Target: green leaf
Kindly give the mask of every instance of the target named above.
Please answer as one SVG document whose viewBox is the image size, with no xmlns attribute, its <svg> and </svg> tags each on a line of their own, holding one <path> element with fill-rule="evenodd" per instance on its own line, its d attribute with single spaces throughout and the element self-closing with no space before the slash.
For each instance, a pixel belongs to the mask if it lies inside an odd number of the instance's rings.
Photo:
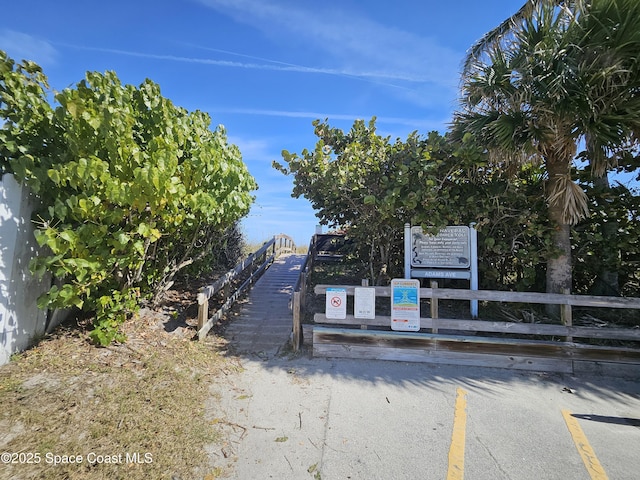
<svg viewBox="0 0 640 480">
<path fill-rule="evenodd" d="M 119 244 L 123 246 L 127 245 L 131 239 L 130 238 L 127 234 L 123 232 L 119 232 L 116 236 L 116 239 Z"/>
<path fill-rule="evenodd" d="M 11 168 L 19 180 L 25 180 L 42 202 L 35 234 L 38 245 L 45 247 L 30 266 L 39 275 L 47 271 L 65 282 L 64 286 L 53 288 L 38 301 L 41 306 L 74 306 L 96 311 L 97 322 L 91 336 L 99 345 L 124 338 L 117 328 L 138 305 L 139 295 L 148 296 L 168 277 L 175 274 L 176 260 L 191 248 L 194 238 L 200 251 L 194 254 L 202 259 L 197 268 L 211 268 L 217 262 L 208 251 L 229 249 L 224 236 L 248 210 L 253 198 L 250 192 L 257 187 L 236 146 L 229 144 L 223 126 L 212 131 L 210 117 L 202 112 L 189 113 L 161 96 L 159 86 L 147 79 L 140 87 L 123 86 L 115 73 L 88 72 L 83 81 L 56 94 L 55 99 L 60 106 L 55 110 L 50 106 L 46 78 L 33 66 L 17 64 L 0 55 L 1 82 L 11 75 L 11 106 L 3 101 L 9 98 L 0 87 L 0 105 L 12 110 L 11 122 L 0 129 L 0 141 L 10 158 L 0 160 L 2 167 Z"/>
<path fill-rule="evenodd" d="M 145 253 L 144 243 L 142 241 L 138 240 L 133 243 L 133 244 L 135 251 L 141 256 L 143 256 Z"/>
<path fill-rule="evenodd" d="M 63 230 L 59 235 L 62 239 L 68 242 L 72 246 L 76 243 L 77 239 L 77 235 L 75 232 L 68 230 Z"/>
<path fill-rule="evenodd" d="M 54 169 L 49 169 L 47 173 L 48 173 L 49 178 L 56 184 L 59 185 L 60 183 L 60 175 L 58 171 Z"/>
<path fill-rule="evenodd" d="M 144 236 L 142 237 L 147 237 L 149 234 L 151 230 L 149 226 L 145 223 L 140 223 L 138 226 L 137 232 L 138 234 Z"/>
</svg>

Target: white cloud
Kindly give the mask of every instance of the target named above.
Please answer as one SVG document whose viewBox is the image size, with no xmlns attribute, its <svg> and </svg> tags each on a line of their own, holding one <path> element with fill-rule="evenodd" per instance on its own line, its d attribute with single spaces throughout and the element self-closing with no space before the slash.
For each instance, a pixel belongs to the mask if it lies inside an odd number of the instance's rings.
<svg viewBox="0 0 640 480">
<path fill-rule="evenodd" d="M 37 63 L 41 66 L 55 64 L 57 56 L 57 51 L 49 42 L 27 34 L 6 29 L 0 30 L 0 49 L 6 51 L 8 55 L 16 61 L 27 60 L 33 61 Z"/>
<path fill-rule="evenodd" d="M 248 242 L 255 243 L 263 241 L 276 234 L 284 233 L 293 237 L 296 243 L 302 246 L 306 245 L 313 234 L 318 223 L 317 217 L 307 201 L 303 199 L 290 199 L 277 203 L 256 201 L 249 214 L 242 223 Z"/>
<path fill-rule="evenodd" d="M 256 161 L 269 160 L 273 158 L 273 154 L 268 140 L 262 139 L 246 138 L 232 135 L 228 135 L 228 142 L 238 146 L 242 154 L 244 160 L 252 160 Z"/>
<path fill-rule="evenodd" d="M 440 45 L 433 39 L 382 25 L 369 19 L 363 13 L 327 7 L 317 3 L 310 4 L 297 2 L 257 0 L 199 0 L 203 4 L 231 17 L 238 22 L 248 24 L 271 35 L 280 34 L 290 41 L 293 37 L 298 42 L 303 42 L 329 55 L 327 63 L 340 62 L 342 66 L 336 70 L 349 75 L 429 83 L 452 88 L 456 87 L 461 53 Z"/>
<path fill-rule="evenodd" d="M 241 57 L 256 59 L 263 63 L 253 63 L 206 58 L 141 52 L 129 50 L 95 47 L 60 43 L 59 45 L 75 49 L 107 53 L 156 60 L 216 66 L 254 70 L 276 71 L 330 75 L 355 78 L 361 80 L 409 91 L 408 87 L 389 83 L 394 80 L 402 80 L 411 81 L 414 79 L 391 72 L 387 73 L 379 72 L 367 72 L 344 69 L 314 67 L 276 61 L 234 52 L 224 51 L 224 53 Z M 222 51 L 198 46 L 201 50 Z"/>
<path fill-rule="evenodd" d="M 223 113 L 268 116 L 296 118 L 318 119 L 323 120 L 328 117 L 329 121 L 344 120 L 353 122 L 357 119 L 363 119 L 368 122 L 371 118 L 371 115 L 340 114 L 323 112 L 299 111 L 276 110 L 264 109 L 238 108 L 212 108 L 218 114 Z M 376 116 L 376 125 L 384 124 L 399 125 L 423 131 L 436 130 L 442 129 L 449 119 L 430 119 Z"/>
</svg>

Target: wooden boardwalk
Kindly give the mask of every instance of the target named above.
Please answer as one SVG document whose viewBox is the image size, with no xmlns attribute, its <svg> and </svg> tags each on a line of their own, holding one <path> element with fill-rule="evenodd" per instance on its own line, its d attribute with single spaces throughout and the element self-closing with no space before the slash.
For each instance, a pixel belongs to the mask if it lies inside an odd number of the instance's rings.
<svg viewBox="0 0 640 480">
<path fill-rule="evenodd" d="M 225 337 L 229 340 L 231 349 L 236 353 L 253 354 L 267 358 L 278 354 L 289 341 L 292 330 L 292 313 L 289 307 L 290 299 L 306 256 L 289 254 L 280 256 L 267 270 L 251 289 L 247 299 L 244 303 L 240 315 L 226 328 Z"/>
</svg>

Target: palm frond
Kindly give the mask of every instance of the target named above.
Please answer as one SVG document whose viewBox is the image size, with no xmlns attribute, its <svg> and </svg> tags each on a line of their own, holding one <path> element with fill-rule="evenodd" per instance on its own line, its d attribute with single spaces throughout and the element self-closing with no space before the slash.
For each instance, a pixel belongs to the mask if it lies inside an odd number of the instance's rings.
<svg viewBox="0 0 640 480">
<path fill-rule="evenodd" d="M 547 200 L 549 204 L 557 206 L 562 209 L 562 219 L 566 224 L 574 225 L 589 215 L 588 202 L 588 197 L 580 186 L 573 182 L 569 174 L 564 175 L 558 175 L 552 191 L 547 192 Z"/>
<path fill-rule="evenodd" d="M 566 14 L 574 15 L 584 10 L 585 6 L 586 0 L 574 0 L 570 1 L 562 0 L 527 0 L 525 4 L 515 13 L 506 19 L 499 25 L 485 34 L 471 46 L 468 50 L 463 63 L 462 74 L 463 79 L 467 78 L 473 70 L 475 64 L 486 54 L 500 45 L 503 41 L 516 33 L 520 28 L 522 23 L 533 17 L 533 12 L 541 6 L 562 7 Z"/>
<path fill-rule="evenodd" d="M 488 51 L 492 50 L 503 38 L 506 35 L 513 32 L 515 26 L 524 19 L 530 16 L 538 0 L 527 0 L 527 2 L 513 15 L 505 20 L 499 25 L 487 33 L 472 45 L 468 51 L 464 61 L 462 74 L 463 78 L 468 76 L 477 60 Z"/>
</svg>

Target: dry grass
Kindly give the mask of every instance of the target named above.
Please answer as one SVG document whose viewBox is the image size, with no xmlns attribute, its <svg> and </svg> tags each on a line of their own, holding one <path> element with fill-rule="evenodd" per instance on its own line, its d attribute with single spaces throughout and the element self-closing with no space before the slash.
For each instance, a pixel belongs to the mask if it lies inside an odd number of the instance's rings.
<svg viewBox="0 0 640 480">
<path fill-rule="evenodd" d="M 215 479 L 220 471 L 210 460 L 204 447 L 218 441 L 218 427 L 206 418 L 205 406 L 213 379 L 220 372 L 238 368 L 220 354 L 219 341 L 214 336 L 202 343 L 190 341 L 195 329 L 186 326 L 167 331 L 166 324 L 178 316 L 144 311 L 141 316 L 124 325 L 130 340 L 126 344 L 98 349 L 88 343 L 86 329 L 79 327 L 59 329 L 56 334 L 40 342 L 35 348 L 14 357 L 11 363 L 0 368 L 0 452 L 23 453 L 16 460 L 31 460 L 39 463 L 3 465 L 0 469 L 0 479 L 40 478 L 45 479 Z M 53 455 L 83 456 L 79 464 L 53 464 Z"/>
</svg>

